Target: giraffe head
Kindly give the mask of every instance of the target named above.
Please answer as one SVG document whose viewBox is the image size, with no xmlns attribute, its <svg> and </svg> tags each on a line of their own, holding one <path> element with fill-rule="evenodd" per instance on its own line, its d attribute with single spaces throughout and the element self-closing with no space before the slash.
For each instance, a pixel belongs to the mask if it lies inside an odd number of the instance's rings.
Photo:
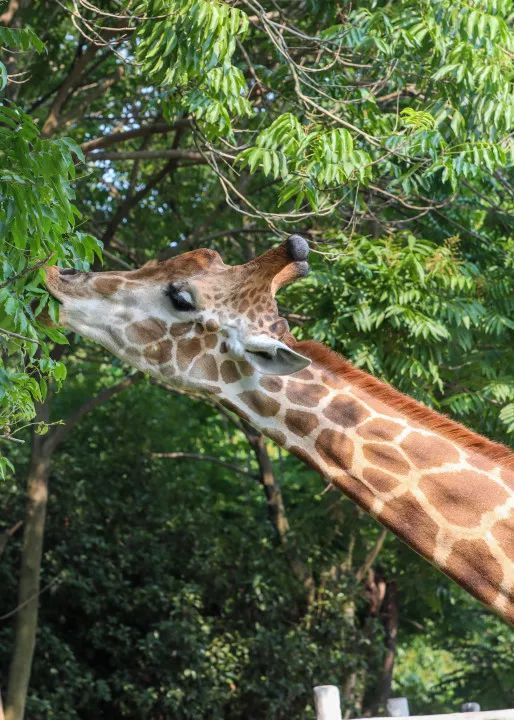
<svg viewBox="0 0 514 720">
<path fill-rule="evenodd" d="M 231 375 L 242 377 L 257 373 L 277 375 L 291 374 L 307 366 L 311 361 L 290 347 L 294 342 L 285 319 L 279 316 L 274 296 L 278 288 L 308 273 L 308 243 L 296 234 L 279 246 L 241 266 L 225 265 L 216 251 L 199 249 L 162 262 L 153 261 L 134 271 L 79 272 L 54 266 L 47 268 L 46 280 L 49 291 L 60 301 L 60 324 L 99 343 L 128 363 L 156 376 L 199 389 L 213 389 L 218 378 Z"/>
</svg>

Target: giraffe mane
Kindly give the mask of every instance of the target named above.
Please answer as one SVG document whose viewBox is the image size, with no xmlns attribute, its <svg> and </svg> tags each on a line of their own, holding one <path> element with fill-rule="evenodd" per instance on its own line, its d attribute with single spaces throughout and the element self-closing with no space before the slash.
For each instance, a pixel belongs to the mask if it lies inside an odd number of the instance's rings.
<svg viewBox="0 0 514 720">
<path fill-rule="evenodd" d="M 371 393 L 374 399 L 380 400 L 390 407 L 402 412 L 412 419 L 437 432 L 449 439 L 506 467 L 514 469 L 514 454 L 507 446 L 492 441 L 472 431 L 452 419 L 405 395 L 400 391 L 360 369 L 354 366 L 342 356 L 318 342 L 308 340 L 294 342 L 294 350 L 310 358 L 312 362 L 322 365 L 324 369 L 354 384 L 363 390 Z"/>
</svg>

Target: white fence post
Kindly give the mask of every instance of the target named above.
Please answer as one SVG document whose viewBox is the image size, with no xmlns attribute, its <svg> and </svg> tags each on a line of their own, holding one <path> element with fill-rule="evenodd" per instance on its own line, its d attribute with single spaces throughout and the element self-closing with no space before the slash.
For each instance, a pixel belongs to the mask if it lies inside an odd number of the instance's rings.
<svg viewBox="0 0 514 720">
<path fill-rule="evenodd" d="M 408 701 L 406 697 L 399 697 L 397 698 L 389 698 L 386 703 L 387 712 L 390 717 L 406 717 L 410 715 Z"/>
<path fill-rule="evenodd" d="M 336 686 L 328 685 L 314 687 L 314 698 L 316 713 L 316 720 L 342 720 L 339 689 Z"/>
</svg>

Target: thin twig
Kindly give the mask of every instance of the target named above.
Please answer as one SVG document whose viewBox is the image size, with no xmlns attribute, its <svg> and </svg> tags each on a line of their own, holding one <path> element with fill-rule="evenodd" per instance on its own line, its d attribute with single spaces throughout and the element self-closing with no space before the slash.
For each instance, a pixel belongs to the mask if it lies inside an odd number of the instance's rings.
<svg viewBox="0 0 514 720">
<path fill-rule="evenodd" d="M 6 620 L 14 615 L 20 611 L 24 607 L 37 598 L 45 592 L 51 587 L 60 579 L 61 579 L 62 573 L 53 579 L 39 591 L 35 593 L 13 609 L 0 617 L 0 621 Z"/>
<path fill-rule="evenodd" d="M 39 269 L 47 264 L 53 253 L 49 253 L 46 257 L 32 265 L 27 267 L 22 271 L 10 277 L 1 283 L 0 284 L 0 289 L 5 287 L 11 284 L 21 278 Z"/>
<path fill-rule="evenodd" d="M 379 554 L 384 544 L 388 531 L 386 528 L 382 528 L 380 533 L 373 547 L 369 552 L 360 568 L 355 573 L 355 578 L 359 583 L 365 578 Z"/>
<path fill-rule="evenodd" d="M 27 342 L 33 343 L 41 345 L 41 342 L 37 340 L 20 334 L 15 332 L 9 331 L 3 328 L 0 328 L 0 334 Z"/>
<path fill-rule="evenodd" d="M 213 463 L 225 468 L 232 470 L 237 473 L 256 480 L 259 479 L 257 475 L 235 464 L 220 459 L 214 456 L 189 452 L 156 452 L 152 453 L 152 458 L 159 458 L 177 460 L 193 460 Z"/>
</svg>

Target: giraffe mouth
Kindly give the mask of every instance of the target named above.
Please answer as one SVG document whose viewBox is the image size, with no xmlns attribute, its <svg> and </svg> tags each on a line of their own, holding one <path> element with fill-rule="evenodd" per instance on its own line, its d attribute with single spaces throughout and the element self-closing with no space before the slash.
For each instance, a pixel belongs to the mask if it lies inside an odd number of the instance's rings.
<svg viewBox="0 0 514 720">
<path fill-rule="evenodd" d="M 45 277 L 45 283 L 49 292 L 60 305 L 63 306 L 67 294 L 65 289 L 67 282 L 66 276 L 75 275 L 79 272 L 71 268 L 62 269 L 56 266 L 50 266 L 46 268 Z"/>
<path fill-rule="evenodd" d="M 261 373 L 265 375 L 288 375 L 307 367 L 310 363 L 310 359 L 303 356 L 293 350 L 285 344 L 277 340 L 271 340 L 267 338 L 255 338 L 246 344 L 244 350 L 244 354 L 247 360 Z"/>
<path fill-rule="evenodd" d="M 266 351 L 257 351 L 247 350 L 246 352 L 251 355 L 261 359 L 269 361 L 273 360 L 273 358 L 272 354 Z"/>
</svg>

